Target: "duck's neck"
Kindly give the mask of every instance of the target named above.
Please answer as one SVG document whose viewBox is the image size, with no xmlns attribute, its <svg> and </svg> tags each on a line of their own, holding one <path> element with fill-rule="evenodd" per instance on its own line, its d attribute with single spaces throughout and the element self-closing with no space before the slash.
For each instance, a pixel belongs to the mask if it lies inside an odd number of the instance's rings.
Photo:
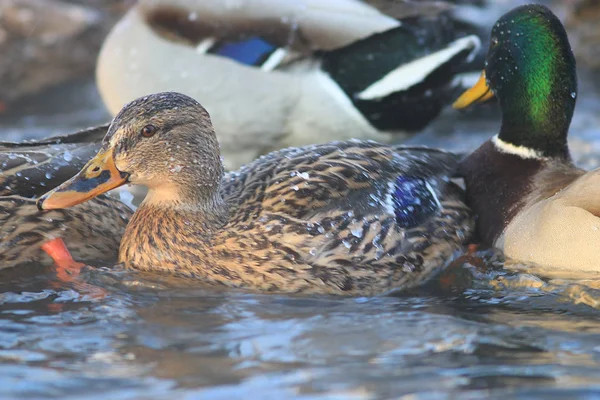
<svg viewBox="0 0 600 400">
<path fill-rule="evenodd" d="M 228 208 L 220 193 L 219 186 L 217 185 L 209 190 L 189 191 L 179 191 L 175 188 L 150 189 L 146 197 L 140 206 L 137 212 L 144 212 L 149 209 L 152 212 L 157 212 L 156 218 L 170 218 L 186 220 L 190 224 L 197 225 L 195 229 L 201 229 L 208 233 L 220 228 L 226 223 L 228 216 Z"/>
<path fill-rule="evenodd" d="M 553 106 L 546 101 L 540 106 L 541 110 L 536 113 L 525 112 L 525 106 L 514 103 L 503 107 L 503 116 L 501 129 L 497 136 L 496 143 L 500 150 L 523 156 L 525 158 L 558 158 L 569 159 L 567 140 L 568 131 L 572 115 L 572 109 L 568 110 Z"/>
<path fill-rule="evenodd" d="M 198 258 L 197 263 L 208 262 L 211 257 L 211 244 L 213 236 L 221 230 L 228 220 L 228 208 L 222 197 L 217 192 L 210 197 L 205 197 L 193 202 L 186 198 L 182 198 L 175 195 L 154 190 L 150 190 L 148 195 L 129 222 L 121 242 L 119 260 L 134 268 L 145 270 L 163 270 L 175 274 L 182 264 L 181 260 L 191 255 Z"/>
</svg>

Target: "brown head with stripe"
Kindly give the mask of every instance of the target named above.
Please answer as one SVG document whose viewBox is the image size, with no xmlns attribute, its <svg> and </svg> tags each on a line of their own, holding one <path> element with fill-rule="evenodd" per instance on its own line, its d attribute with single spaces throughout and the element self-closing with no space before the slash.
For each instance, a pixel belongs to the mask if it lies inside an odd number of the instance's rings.
<svg viewBox="0 0 600 400">
<path fill-rule="evenodd" d="M 124 107 L 113 121 L 98 153 L 77 175 L 38 199 L 38 207 L 42 210 L 68 207 L 81 203 L 126 183 L 139 184 L 150 188 L 146 202 L 172 202 L 196 204 L 210 202 L 218 191 L 219 184 L 223 173 L 218 144 L 208 113 L 197 101 L 180 93 L 166 92 L 146 96 L 133 101 Z"/>
</svg>

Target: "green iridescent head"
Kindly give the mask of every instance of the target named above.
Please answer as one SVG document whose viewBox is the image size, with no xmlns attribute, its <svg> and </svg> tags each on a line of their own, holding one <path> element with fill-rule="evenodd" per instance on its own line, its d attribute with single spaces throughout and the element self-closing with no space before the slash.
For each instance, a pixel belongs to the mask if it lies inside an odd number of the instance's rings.
<svg viewBox="0 0 600 400">
<path fill-rule="evenodd" d="M 577 81 L 575 61 L 565 30 L 558 18 L 545 6 L 537 5 L 526 5 L 512 10 L 500 18 L 492 29 L 490 46 L 485 67 L 485 86 L 487 90 L 491 89 L 499 101 L 503 116 L 502 126 L 499 136 L 503 141 L 537 150 L 546 156 L 559 156 L 569 154 L 566 145 L 568 130 L 575 106 L 577 94 Z M 476 98 L 472 98 L 468 105 L 485 96 L 485 92 Z"/>
</svg>

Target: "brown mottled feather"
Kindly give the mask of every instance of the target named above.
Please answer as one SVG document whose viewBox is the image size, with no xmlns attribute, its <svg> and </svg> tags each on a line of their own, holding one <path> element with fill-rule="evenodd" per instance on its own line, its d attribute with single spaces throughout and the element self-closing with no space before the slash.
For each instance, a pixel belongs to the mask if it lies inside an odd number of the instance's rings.
<svg viewBox="0 0 600 400">
<path fill-rule="evenodd" d="M 121 258 L 137 268 L 166 271 L 182 276 L 198 278 L 208 282 L 278 292 L 319 292 L 354 295 L 379 293 L 393 289 L 415 286 L 439 270 L 470 234 L 471 216 L 462 199 L 460 190 L 437 175 L 451 170 L 452 158 L 445 153 L 424 149 L 402 149 L 374 143 L 357 141 L 336 143 L 273 153 L 256 161 L 236 172 L 225 175 L 221 192 L 229 211 L 227 222 L 219 220 L 207 222 L 212 216 L 195 211 L 187 213 L 151 206 L 142 206 L 132 219 L 121 246 Z M 382 203 L 387 195 L 387 184 L 401 174 L 428 178 L 441 200 L 442 209 L 420 226 L 406 230 L 398 226 L 394 215 L 386 212 Z M 212 227 L 224 223 L 217 230 Z"/>
<path fill-rule="evenodd" d="M 463 192 L 449 180 L 456 167 L 455 156 L 444 152 L 423 148 L 404 148 L 363 141 L 350 141 L 281 150 L 262 157 L 237 171 L 224 174 L 220 160 L 218 142 L 208 114 L 200 104 L 187 96 L 173 92 L 153 94 L 131 102 L 116 116 L 103 142 L 102 154 L 111 154 L 115 167 L 133 183 L 149 186 L 148 195 L 129 222 L 120 247 L 119 260 L 131 268 L 164 272 L 220 285 L 272 292 L 318 293 L 368 295 L 415 286 L 438 272 L 470 236 L 473 226 L 472 216 L 463 202 Z M 398 218 L 392 196 L 397 189 L 398 176 L 408 181 L 401 198 L 408 204 L 404 210 L 412 219 Z M 91 171 L 86 170 L 57 190 L 68 193 L 73 186 L 88 185 L 85 178 L 102 172 L 96 167 Z M 142 134 L 150 123 L 153 135 Z M 44 196 L 46 202 L 56 192 Z"/>
<path fill-rule="evenodd" d="M 100 147 L 100 143 L 107 130 L 107 125 L 81 131 L 71 135 L 55 137 L 39 141 L 20 143 L 0 142 L 0 269 L 17 266 L 30 261 L 48 264 L 51 260 L 41 251 L 40 246 L 48 240 L 60 237 L 64 240 L 73 257 L 80 261 L 116 261 L 119 243 L 132 211 L 120 202 L 106 196 L 102 196 L 82 205 L 66 210 L 58 210 L 47 212 L 39 212 L 34 199 L 59 184 L 79 170 Z"/>
<path fill-rule="evenodd" d="M 363 141 L 350 141 L 282 150 L 268 154 L 237 171 L 226 174 L 221 178 L 217 142 L 207 113 L 199 104 L 183 95 L 169 93 L 154 95 L 132 102 L 115 119 L 104 144 L 116 147 L 118 164 L 151 187 L 159 187 L 158 180 L 181 186 L 183 200 L 172 202 L 144 202 L 132 218 L 121 243 L 120 260 L 135 268 L 146 270 L 158 270 L 222 285 L 278 292 L 313 292 L 355 295 L 376 293 L 417 285 L 443 267 L 445 263 L 470 235 L 472 227 L 471 214 L 462 201 L 463 192 L 447 180 L 457 166 L 454 157 L 448 153 L 422 148 L 404 148 Z M 400 175 L 421 178 L 430 184 L 441 204 L 439 209 L 415 227 L 405 229 L 399 225 L 389 202 L 390 186 Z M 153 122 L 162 133 L 148 141 L 138 136 L 140 126 Z M 170 155 L 185 166 L 175 174 L 159 162 Z M 186 160 L 194 160 L 194 165 L 188 170 Z M 215 195 L 211 194 L 215 185 L 220 188 Z M 175 126 L 161 131 L 161 126 Z"/>
</svg>

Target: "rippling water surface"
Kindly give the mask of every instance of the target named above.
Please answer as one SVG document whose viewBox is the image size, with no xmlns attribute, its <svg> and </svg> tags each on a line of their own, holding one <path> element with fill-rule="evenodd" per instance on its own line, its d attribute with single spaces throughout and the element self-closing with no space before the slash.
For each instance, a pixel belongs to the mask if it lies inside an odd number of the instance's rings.
<svg viewBox="0 0 600 400">
<path fill-rule="evenodd" d="M 529 274 L 509 274 L 495 270 L 480 270 L 468 265 L 448 274 L 452 279 L 437 280 L 424 289 L 396 296 L 345 299 L 328 297 L 307 298 L 227 292 L 191 287 L 175 280 L 106 270 L 90 270 L 82 277 L 88 287 L 73 287 L 57 281 L 52 271 L 24 271 L 3 274 L 0 293 L 0 397 L 30 398 L 45 396 L 65 398 L 204 398 L 217 399 L 248 398 L 363 399 L 397 397 L 409 393 L 425 399 L 450 398 L 453 394 L 468 393 L 469 398 L 505 397 L 507 393 L 524 398 L 573 397 L 600 393 L 600 326 L 597 310 L 584 297 L 597 298 L 598 290 L 577 282 L 546 282 Z"/>
<path fill-rule="evenodd" d="M 545 276 L 527 268 L 505 270 L 497 255 L 483 254 L 484 260 L 455 265 L 445 275 L 420 290 L 395 296 L 368 298 L 297 297 L 250 294 L 195 287 L 184 282 L 150 275 L 138 275 L 107 269 L 86 270 L 79 284 L 59 283 L 53 270 L 35 267 L 0 273 L 0 398 L 170 399 L 174 398 L 351 399 L 397 398 L 413 399 L 486 398 L 600 398 L 600 282 L 590 275 L 577 281 Z M 107 117 L 99 104 L 92 85 L 82 84 L 73 89 L 86 95 L 90 102 L 75 96 L 74 105 L 68 105 L 70 90 L 50 94 L 63 102 L 63 115 L 54 110 L 31 117 L 13 114 L 0 120 L 4 138 L 37 137 L 104 121 Z M 493 106 L 458 116 L 451 109 L 424 134 L 410 141 L 464 151 L 470 151 L 498 129 L 498 115 Z M 571 139 L 576 161 L 588 168 L 598 165 L 600 149 L 597 87 L 590 81 L 582 87 Z"/>
</svg>

